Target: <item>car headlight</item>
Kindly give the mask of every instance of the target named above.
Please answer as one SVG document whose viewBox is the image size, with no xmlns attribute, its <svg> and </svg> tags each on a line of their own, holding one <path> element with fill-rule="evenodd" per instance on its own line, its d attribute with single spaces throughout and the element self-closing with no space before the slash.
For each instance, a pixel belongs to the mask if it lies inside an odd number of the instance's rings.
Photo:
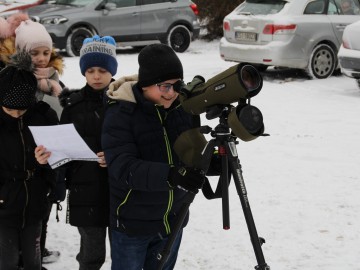
<svg viewBox="0 0 360 270">
<path fill-rule="evenodd" d="M 64 23 L 68 21 L 68 19 L 64 17 L 60 16 L 50 16 L 52 17 L 47 17 L 40 19 L 40 22 L 43 24 L 52 24 L 56 25 Z"/>
</svg>

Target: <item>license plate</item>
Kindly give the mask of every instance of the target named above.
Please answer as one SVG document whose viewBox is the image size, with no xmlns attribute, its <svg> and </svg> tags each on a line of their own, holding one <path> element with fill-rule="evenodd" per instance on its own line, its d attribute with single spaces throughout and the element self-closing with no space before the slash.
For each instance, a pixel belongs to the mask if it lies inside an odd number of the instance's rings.
<svg viewBox="0 0 360 270">
<path fill-rule="evenodd" d="M 235 36 L 236 40 L 241 41 L 256 41 L 257 35 L 256 33 L 246 32 L 235 32 Z"/>
</svg>

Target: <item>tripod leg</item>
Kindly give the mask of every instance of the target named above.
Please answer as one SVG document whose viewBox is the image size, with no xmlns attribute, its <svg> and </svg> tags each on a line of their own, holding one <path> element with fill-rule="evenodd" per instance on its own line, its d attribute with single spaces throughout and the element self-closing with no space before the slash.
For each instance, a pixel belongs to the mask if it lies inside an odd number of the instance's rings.
<svg viewBox="0 0 360 270">
<path fill-rule="evenodd" d="M 250 236 L 256 258 L 258 264 L 254 269 L 265 270 L 270 270 L 270 266 L 267 265 L 262 251 L 261 245 L 263 240 L 259 238 L 253 218 L 251 210 L 243 177 L 240 162 L 237 154 L 236 147 L 234 142 L 228 142 L 227 147 L 227 151 L 231 169 L 231 171 L 233 178 L 242 206 L 245 218 Z"/>
<path fill-rule="evenodd" d="M 230 224 L 229 203 L 229 193 L 228 188 L 229 184 L 228 169 L 228 158 L 226 154 L 226 150 L 224 146 L 220 145 L 218 149 L 219 156 L 221 156 L 222 166 L 222 170 L 221 175 L 219 180 L 221 184 L 222 204 L 223 224 L 223 229 L 226 230 L 230 229 Z"/>
</svg>

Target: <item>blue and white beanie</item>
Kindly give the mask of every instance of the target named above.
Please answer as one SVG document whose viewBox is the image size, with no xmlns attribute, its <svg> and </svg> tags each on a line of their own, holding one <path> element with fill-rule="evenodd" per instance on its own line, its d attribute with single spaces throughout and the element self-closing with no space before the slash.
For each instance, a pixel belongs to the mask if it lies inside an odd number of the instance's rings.
<svg viewBox="0 0 360 270">
<path fill-rule="evenodd" d="M 101 37 L 96 35 L 91 38 L 84 39 L 82 47 L 80 51 L 80 65 L 81 73 L 85 76 L 86 69 L 93 67 L 100 67 L 105 69 L 110 72 L 113 77 L 116 73 L 118 64 L 116 58 L 116 43 L 113 37 L 109 36 L 105 36 Z"/>
</svg>

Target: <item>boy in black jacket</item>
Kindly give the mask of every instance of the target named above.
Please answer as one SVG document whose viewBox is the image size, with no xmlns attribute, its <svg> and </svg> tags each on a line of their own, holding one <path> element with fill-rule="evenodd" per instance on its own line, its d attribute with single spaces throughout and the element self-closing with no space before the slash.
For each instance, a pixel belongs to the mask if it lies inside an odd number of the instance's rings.
<svg viewBox="0 0 360 270">
<path fill-rule="evenodd" d="M 115 42 L 113 38 L 108 36 L 104 37 L 95 36 L 92 38 L 86 39 L 80 52 L 80 66 L 81 72 L 86 78 L 87 83 L 80 91 L 64 92 L 60 98 L 61 103 L 64 107 L 60 120 L 61 124 L 73 123 L 80 135 L 91 149 L 100 157 L 100 163 L 81 161 L 73 162 L 67 173 L 67 183 L 69 190 L 68 213 L 69 223 L 73 226 L 77 226 L 81 237 L 80 253 L 76 257 L 80 265 L 79 270 L 96 270 L 100 269 L 105 260 L 106 252 L 106 229 L 108 225 L 109 200 L 108 196 L 108 177 L 106 165 L 100 141 L 104 110 L 103 103 L 103 97 L 104 91 L 110 83 L 117 70 L 116 51 Z"/>
<path fill-rule="evenodd" d="M 173 145 L 178 136 L 183 132 L 194 127 L 193 117 L 182 109 L 177 98 L 178 94 L 173 87 L 176 82 L 183 79 L 183 67 L 175 52 L 168 46 L 163 44 L 156 44 L 145 47 L 138 56 L 140 74 L 119 79 L 110 85 L 108 92 L 109 102 L 104 121 L 102 140 L 103 149 L 108 166 L 110 191 L 110 215 L 112 266 L 112 270 L 155 270 L 158 266 L 157 254 L 161 252 L 174 228 L 180 208 L 183 204 L 187 192 L 196 193 L 203 185 L 204 177 L 198 169 L 184 168 L 179 158 L 173 150 Z M 169 270 L 174 268 L 182 236 L 182 230 L 180 230 L 173 245 L 168 260 L 163 269 Z M 186 218 L 181 227 L 185 227 L 188 219 Z"/>
<path fill-rule="evenodd" d="M 65 90 L 59 95 L 60 103 L 64 108 L 61 115 L 60 124 L 66 124 L 73 123 L 77 131 L 93 152 L 99 156 L 99 163 L 86 161 L 72 161 L 70 166 L 66 165 L 66 181 L 68 189 L 68 198 L 67 221 L 73 226 L 77 226 L 81 237 L 80 250 L 76 257 L 80 270 L 99 270 L 104 263 L 106 255 L 106 231 L 109 221 L 109 209 L 108 176 L 105 160 L 101 145 L 101 130 L 103 121 L 104 107 L 103 95 L 117 71 L 116 48 L 114 39 L 109 36 L 101 37 L 96 36 L 85 39 L 80 52 L 80 66 L 81 72 L 86 78 L 87 84 L 80 90 Z M 44 154 L 44 163 L 48 162 Z"/>
</svg>

